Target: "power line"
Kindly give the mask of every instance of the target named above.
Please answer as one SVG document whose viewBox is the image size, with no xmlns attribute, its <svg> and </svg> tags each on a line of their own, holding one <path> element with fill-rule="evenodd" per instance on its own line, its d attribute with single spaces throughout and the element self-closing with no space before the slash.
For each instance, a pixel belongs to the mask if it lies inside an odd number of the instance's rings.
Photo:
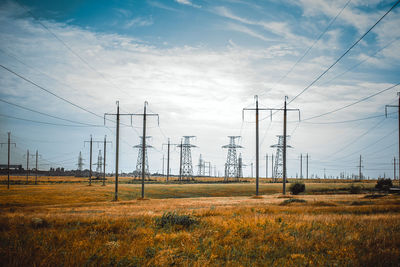
<svg viewBox="0 0 400 267">
<path fill-rule="evenodd" d="M 360 135 L 350 142 L 338 150 L 327 157 L 327 158 L 331 157 L 347 148 L 352 145 L 358 141 L 364 136 L 368 134 L 370 132 L 376 128 L 382 123 L 383 123 L 385 119 L 382 119 L 376 124 L 372 127 L 367 130 L 367 131 Z"/>
<path fill-rule="evenodd" d="M 341 14 L 351 1 L 352 0 L 348 0 L 347 2 L 340 11 L 330 22 L 320 35 L 319 35 L 317 39 L 315 39 L 313 43 L 305 52 L 296 62 L 286 74 L 277 81 L 277 83 L 279 83 L 289 75 L 301 60 L 302 61 L 303 59 L 315 45 L 322 37 L 336 20 Z"/>
<path fill-rule="evenodd" d="M 42 86 L 41 86 L 27 78 L 17 73 L 1 64 L 0 63 L 0 67 L 1 67 L 11 73 L 29 83 L 48 93 L 61 100 L 73 106 L 91 114 L 95 116 L 103 119 L 103 117 L 89 110 L 74 103 L 67 99 L 60 96 L 47 89 Z"/>
<path fill-rule="evenodd" d="M 397 129 L 396 129 L 392 131 L 387 134 L 378 140 L 373 142 L 373 143 L 363 147 L 363 148 L 360 149 L 352 153 L 345 156 L 340 157 L 343 159 L 343 158 L 347 158 L 362 151 L 371 147 L 379 142 L 383 140 L 387 137 L 396 132 L 397 132 Z"/>
<path fill-rule="evenodd" d="M 395 2 L 395 3 L 376 23 L 371 27 L 354 43 L 332 64 L 321 74 L 306 87 L 298 94 L 289 101 L 288 104 L 289 104 L 295 100 L 307 90 L 312 86 L 321 78 L 333 67 L 346 55 L 366 36 L 379 22 L 397 6 L 400 2 L 400 0 L 399 0 Z"/>
<path fill-rule="evenodd" d="M 376 116 L 372 116 L 356 119 L 340 121 L 326 122 L 308 122 L 306 121 L 302 123 L 311 124 L 319 124 L 317 125 L 326 124 L 324 125 L 331 124 L 337 124 L 348 123 L 360 121 L 372 119 L 381 117 L 385 117 L 385 115 L 374 115 Z M 390 112 L 392 113 L 387 113 L 390 114 L 394 114 L 398 112 Z"/>
<path fill-rule="evenodd" d="M 320 87 L 327 84 L 331 83 L 334 80 L 356 68 L 362 64 L 370 59 L 381 51 L 388 47 L 396 41 L 400 39 L 400 37 L 397 37 L 390 42 L 384 46 L 375 51 L 374 53 L 363 60 L 357 63 L 349 68 L 343 72 L 335 76 L 331 79 L 317 86 L 319 86 Z"/>
<path fill-rule="evenodd" d="M 396 84 L 391 86 L 378 92 L 368 96 L 360 99 L 354 102 L 328 112 L 323 113 L 319 115 L 313 116 L 302 120 L 305 121 L 310 120 L 324 116 L 331 114 L 349 107 L 359 103 L 367 100 L 378 95 L 394 88 L 400 85 L 400 83 L 398 83 Z"/>
<path fill-rule="evenodd" d="M 5 117 L 11 119 L 20 120 L 29 122 L 42 124 L 49 125 L 57 126 L 70 127 L 105 127 L 101 125 L 88 125 L 90 126 L 84 125 L 80 125 L 62 124 L 54 123 L 41 121 L 26 119 L 13 116 L 2 114 L 0 114 L 0 116 Z"/>
<path fill-rule="evenodd" d="M 0 100 L 0 101 L 10 105 L 15 106 L 22 109 L 26 110 L 46 116 L 61 120 L 66 121 L 73 123 L 80 124 L 87 126 L 94 127 L 102 127 L 102 125 L 96 125 L 84 123 L 76 121 L 63 118 L 46 113 L 31 109 L 8 101 L 1 99 Z"/>
</svg>

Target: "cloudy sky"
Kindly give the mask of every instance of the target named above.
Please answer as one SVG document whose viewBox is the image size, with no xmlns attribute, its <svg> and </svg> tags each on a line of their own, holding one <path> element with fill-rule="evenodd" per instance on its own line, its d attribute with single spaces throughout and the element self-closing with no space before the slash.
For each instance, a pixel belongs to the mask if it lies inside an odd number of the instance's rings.
<svg viewBox="0 0 400 267">
<path fill-rule="evenodd" d="M 242 120 L 242 109 L 254 107 L 257 94 L 261 108 L 281 108 L 286 94 L 290 103 L 288 107 L 301 110 L 301 123 L 294 111 L 289 114 L 288 132 L 292 148 L 288 151 L 289 177 L 299 173 L 300 154 L 310 154 L 310 174 L 332 175 L 357 173 L 359 154 L 363 157 L 364 175 L 374 177 L 385 174 L 393 178 L 393 158 L 398 152 L 397 109 L 388 109 L 389 115 L 385 119 L 385 104 L 397 104 L 400 63 L 400 4 L 386 16 L 331 69 L 313 83 L 390 9 L 397 1 L 357 0 L 313 0 L 253 1 L 231 0 L 212 1 L 208 0 L 88 1 L 0 1 L 0 142 L 6 142 L 8 130 L 17 146 L 12 153 L 12 163 L 24 163 L 26 151 L 39 149 L 41 169 L 62 166 L 75 170 L 79 151 L 83 154 L 87 168 L 89 147 L 83 143 L 92 135 L 95 140 L 103 140 L 105 134 L 114 143 L 109 147 L 107 171 L 114 171 L 115 147 L 115 122 L 103 120 L 103 113 L 116 113 L 117 100 L 123 113 L 142 113 L 144 101 L 148 101 L 150 111 L 159 114 L 160 123 L 154 118 L 149 118 L 148 131 L 154 148 L 149 151 L 150 171 L 161 171 L 167 137 L 175 144 L 185 135 L 194 135 L 193 165 L 197 165 L 199 153 L 222 174 L 227 151 L 220 147 L 228 143 L 228 135 L 240 135 L 246 176 L 250 174 L 250 164 L 255 162 L 255 113 L 247 110 Z M 124 116 L 121 131 L 120 166 L 123 171 L 133 171 L 136 164 L 137 150 L 131 147 L 138 144 L 142 121 L 140 116 L 132 119 Z M 260 173 L 265 174 L 265 156 L 276 152 L 270 146 L 278 142 L 277 135 L 282 134 L 282 112 L 269 117 L 270 113 L 262 110 L 260 125 Z M 171 154 L 171 172 L 178 173 L 179 151 L 175 148 Z M 7 152 L 3 145 L 0 160 L 5 164 Z M 94 145 L 95 157 L 102 148 Z"/>
</svg>

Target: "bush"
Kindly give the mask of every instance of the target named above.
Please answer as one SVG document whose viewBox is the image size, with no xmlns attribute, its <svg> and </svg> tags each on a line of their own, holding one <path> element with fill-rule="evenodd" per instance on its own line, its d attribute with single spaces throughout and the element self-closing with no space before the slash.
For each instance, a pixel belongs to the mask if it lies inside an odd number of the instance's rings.
<svg viewBox="0 0 400 267">
<path fill-rule="evenodd" d="M 292 199 L 288 199 L 283 201 L 280 205 L 287 205 L 293 203 L 306 203 L 306 200 L 293 198 Z"/>
<path fill-rule="evenodd" d="M 350 194 L 357 194 L 361 193 L 361 188 L 360 186 L 356 186 L 352 184 L 350 187 Z"/>
<path fill-rule="evenodd" d="M 188 227 L 198 222 L 198 221 L 191 216 L 189 215 L 180 215 L 174 212 L 167 212 L 162 215 L 162 217 L 156 218 L 155 222 L 158 228 L 167 228 L 173 226 L 177 226 Z"/>
<path fill-rule="evenodd" d="M 289 189 L 293 195 L 299 195 L 297 194 L 301 193 L 305 191 L 305 184 L 297 182 L 293 184 L 291 184 Z"/>
<path fill-rule="evenodd" d="M 387 191 L 393 186 L 392 181 L 390 178 L 384 179 L 383 177 L 382 179 L 378 179 L 377 184 L 375 186 L 376 189 L 381 190 Z"/>
</svg>

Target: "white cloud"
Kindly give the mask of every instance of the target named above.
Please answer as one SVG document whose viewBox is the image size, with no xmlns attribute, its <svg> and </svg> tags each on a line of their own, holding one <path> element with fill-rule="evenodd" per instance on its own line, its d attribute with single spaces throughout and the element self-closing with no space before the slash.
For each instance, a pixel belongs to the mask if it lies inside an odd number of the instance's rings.
<svg viewBox="0 0 400 267">
<path fill-rule="evenodd" d="M 197 8 L 201 8 L 201 6 L 196 4 L 193 4 L 191 1 L 187 0 L 175 0 L 176 2 L 183 5 L 187 5 Z"/>
<path fill-rule="evenodd" d="M 285 38 L 286 39 L 281 41 L 294 41 L 297 43 L 301 42 L 302 43 L 309 45 L 311 44 L 308 39 L 298 35 L 293 34 L 287 22 L 281 22 L 283 21 L 278 22 L 274 21 L 269 22 L 263 21 L 256 21 L 239 16 L 235 14 L 228 8 L 221 6 L 215 8 L 214 12 L 218 15 L 235 21 L 244 24 L 254 26 L 258 26 L 267 31 L 274 34 Z M 258 33 L 254 30 L 244 26 L 240 25 L 241 26 L 229 27 L 232 29 L 243 32 L 263 40 L 272 40 Z"/>
<path fill-rule="evenodd" d="M 136 39 L 116 34 L 99 33 L 65 24 L 43 21 L 46 25 L 104 76 L 106 81 L 86 66 L 30 18 L 16 18 L 4 12 L 0 17 L 0 48 L 18 56 L 36 70 L 29 69 L 0 52 L 0 61 L 12 69 L 74 102 L 100 114 L 115 111 L 115 100 L 120 100 L 122 110 L 130 112 L 141 111 L 145 100 L 149 101 L 150 109 L 160 114 L 160 122 L 164 132 L 177 143 L 179 136 L 193 134 L 198 136 L 196 143 L 201 149 L 193 152 L 194 161 L 200 152 L 218 166 L 224 166 L 226 152 L 219 148 L 228 140 L 225 136 L 239 134 L 241 126 L 241 108 L 253 103 L 253 95 L 257 92 L 266 92 L 260 99 L 260 105 L 275 107 L 281 105 L 285 94 L 292 97 L 323 70 L 333 59 L 330 47 L 321 46 L 322 53 L 315 54 L 278 86 L 273 85 L 294 63 L 304 50 L 304 46 L 298 47 L 289 42 L 276 42 L 257 48 L 242 47 L 232 41 L 226 48 L 215 49 L 205 46 L 169 46 L 172 48 L 160 48 Z M 350 76 L 340 83 L 312 88 L 290 107 L 301 108 L 303 118 L 331 110 L 384 88 L 390 84 L 376 81 L 366 82 Z M 1 69 L 0 76 L 1 94 L 8 99 L 37 109 L 67 116 L 74 119 L 102 124 L 102 120 L 88 115 L 53 98 Z M 291 142 L 299 151 L 317 154 L 333 150 L 354 134 L 346 136 L 346 132 L 354 130 L 352 125 L 318 127 L 301 124 Z M 296 38 L 287 33 L 287 24 L 278 22 L 264 24 L 235 16 L 231 13 L 224 13 L 225 17 L 229 16 L 235 21 L 227 24 L 230 28 L 270 43 L 268 38 L 247 26 L 261 27 L 280 34 L 286 38 Z M 378 111 L 394 97 L 394 90 L 356 107 L 349 112 L 337 113 L 328 119 L 337 120 L 363 117 Z M 254 153 L 254 125 L 244 123 L 243 132 L 244 157 L 248 163 Z M 76 144 L 65 144 L 65 149 L 79 151 L 83 139 L 93 133 L 91 129 L 82 129 L 74 132 L 67 129 L 62 133 L 54 134 L 53 137 L 74 136 Z M 262 146 L 262 153 L 271 152 L 270 145 L 276 142 L 275 134 L 281 134 L 281 122 L 273 123 Z M 121 165 L 123 169 L 131 171 L 136 154 L 128 145 L 122 145 Z M 150 122 L 149 134 L 153 136 L 152 144 L 159 148 L 164 139 L 154 122 Z M 122 137 L 133 145 L 138 142 L 137 134 L 130 129 L 122 128 Z M 159 155 L 153 152 L 154 156 L 150 158 L 152 171 L 160 165 Z M 63 82 L 57 82 L 35 71 L 39 70 Z M 340 33 L 332 31 L 332 38 L 336 38 Z M 38 140 L 43 135 L 43 131 L 37 131 Z M 343 133 L 342 140 L 337 139 L 338 133 Z M 261 132 L 265 131 L 264 121 L 261 125 Z M 135 125 L 140 125 L 140 119 L 135 119 Z M 279 113 L 274 119 L 281 121 Z M 370 125 L 358 127 L 362 130 Z M 102 135 L 111 133 L 98 131 Z M 289 132 L 294 129 L 290 123 Z M 251 114 L 246 119 L 254 118 Z M 73 89 L 62 83 L 70 85 Z"/>
<path fill-rule="evenodd" d="M 243 25 L 232 23 L 228 23 L 227 26 L 228 29 L 246 34 L 250 36 L 254 37 L 267 42 L 274 41 L 274 39 L 272 39 L 268 38 L 257 32 Z"/>
<path fill-rule="evenodd" d="M 138 27 L 149 26 L 153 25 L 154 22 L 152 17 L 144 18 L 146 17 L 137 17 L 132 19 L 131 19 L 127 21 L 126 22 L 124 26 L 125 28 Z"/>
</svg>

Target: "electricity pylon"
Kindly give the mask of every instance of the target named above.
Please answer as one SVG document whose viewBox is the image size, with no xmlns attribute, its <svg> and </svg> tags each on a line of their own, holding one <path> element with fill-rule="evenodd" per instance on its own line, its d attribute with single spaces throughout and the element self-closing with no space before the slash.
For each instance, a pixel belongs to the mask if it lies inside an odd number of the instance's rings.
<svg viewBox="0 0 400 267">
<path fill-rule="evenodd" d="M 242 146 L 235 144 L 235 140 L 240 138 L 240 136 L 227 136 L 231 139 L 230 140 L 229 144 L 227 145 L 222 146 L 222 148 L 228 148 L 227 161 L 226 159 L 225 168 L 225 176 L 224 181 L 228 181 L 229 178 L 238 178 L 238 164 L 236 148 L 242 148 Z"/>
<path fill-rule="evenodd" d="M 283 178 L 283 146 L 284 148 L 283 141 L 283 135 L 277 135 L 278 139 L 278 144 L 272 145 L 271 144 L 271 148 L 276 148 L 275 159 L 275 161 L 273 171 L 273 176 L 275 180 L 275 181 L 279 178 Z M 290 148 L 292 147 L 288 145 L 285 147 Z M 288 139 L 291 136 L 287 136 Z"/>
<path fill-rule="evenodd" d="M 199 178 L 201 176 L 205 176 L 205 166 L 204 161 L 202 157 L 202 154 L 200 154 L 199 158 L 199 162 L 197 166 L 198 168 L 198 174 Z"/>
<path fill-rule="evenodd" d="M 81 151 L 79 153 L 77 166 L 78 166 L 77 172 L 78 170 L 79 174 L 81 174 L 83 170 L 83 165 L 84 165 L 82 156 Z"/>
<path fill-rule="evenodd" d="M 186 180 L 193 179 L 193 168 L 192 163 L 191 148 L 193 147 L 197 147 L 197 146 L 190 144 L 190 139 L 196 137 L 194 136 L 182 136 L 184 137 L 184 141 L 181 145 L 177 145 L 180 146 L 181 150 L 181 158 L 180 175 L 179 179 L 181 180 L 184 178 L 188 179 Z"/>
<path fill-rule="evenodd" d="M 238 166 L 237 179 L 242 178 L 243 178 L 243 168 L 245 165 L 243 163 L 242 156 L 240 152 L 238 159 Z"/>
<path fill-rule="evenodd" d="M 143 168 L 142 165 L 144 161 L 145 164 L 145 177 L 149 178 L 150 176 L 148 160 L 148 156 L 147 149 L 153 147 L 150 145 L 145 144 L 145 153 L 143 153 L 143 136 L 140 136 L 140 140 L 141 140 L 140 144 L 133 146 L 133 148 L 138 148 L 138 154 L 136 166 L 135 177 L 141 177 Z M 150 139 L 152 137 L 150 136 L 146 136 L 146 139 Z M 145 155 L 145 159 L 143 162 L 143 155 Z"/>
<path fill-rule="evenodd" d="M 101 150 L 99 150 L 98 159 L 97 158 L 97 163 L 93 165 L 96 165 L 96 171 L 98 178 L 99 176 L 102 171 L 103 162 L 103 158 L 101 152 Z"/>
</svg>

